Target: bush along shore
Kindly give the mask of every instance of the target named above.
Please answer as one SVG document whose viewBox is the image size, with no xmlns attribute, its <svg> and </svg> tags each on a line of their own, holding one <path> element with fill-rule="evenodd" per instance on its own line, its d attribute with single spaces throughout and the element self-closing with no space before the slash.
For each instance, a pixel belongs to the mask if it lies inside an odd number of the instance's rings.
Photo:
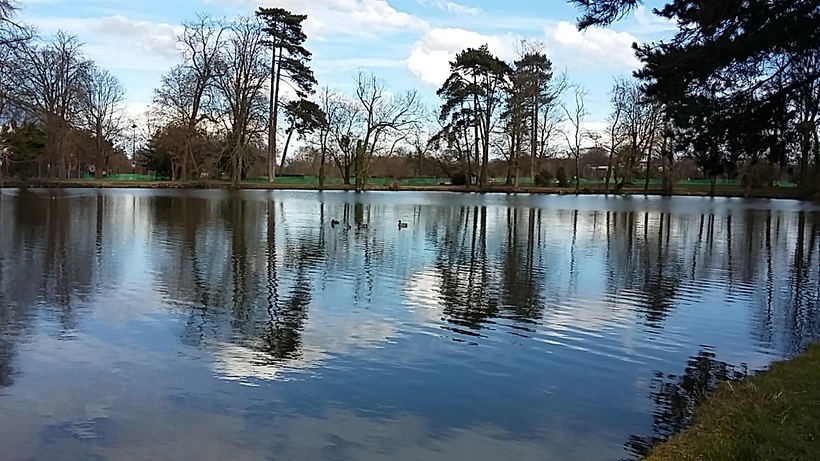
<svg viewBox="0 0 820 461">
<path fill-rule="evenodd" d="M 790 360 L 775 363 L 767 370 L 744 382 L 725 382 L 703 402 L 696 412 L 692 426 L 678 435 L 652 449 L 645 459 L 649 461 L 704 461 L 767 460 L 812 461 L 820 459 L 820 344 L 814 344 L 803 353 Z"/>
</svg>

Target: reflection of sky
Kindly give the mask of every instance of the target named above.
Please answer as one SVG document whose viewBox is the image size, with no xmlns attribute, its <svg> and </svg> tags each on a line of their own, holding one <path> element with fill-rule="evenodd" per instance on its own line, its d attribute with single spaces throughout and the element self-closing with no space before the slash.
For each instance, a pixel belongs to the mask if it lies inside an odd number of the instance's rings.
<svg viewBox="0 0 820 461">
<path fill-rule="evenodd" d="M 680 373 L 687 359 L 709 345 L 720 360 L 757 368 L 789 352 L 779 341 L 757 342 L 752 334 L 759 314 L 753 302 L 762 294 L 765 266 L 759 237 L 745 237 L 746 225 L 770 203 L 715 200 L 428 194 L 186 191 L 180 193 L 107 191 L 102 230 L 95 229 L 96 194 L 62 197 L 72 216 L 69 241 L 78 241 L 73 267 L 91 266 L 89 292 L 75 307 L 80 319 L 72 324 L 46 289 L 16 347 L 14 385 L 0 390 L 0 427 L 0 444 L 12 458 L 48 459 L 62 453 L 64 459 L 265 459 L 274 453 L 283 459 L 494 459 L 607 459 L 623 457 L 621 446 L 629 435 L 652 431 L 647 385 L 656 372 Z M 300 283 L 309 287 L 297 353 L 291 359 L 273 360 L 260 351 L 259 337 L 265 326 L 269 248 L 267 219 L 271 200 L 275 216 L 274 261 L 278 310 L 283 311 Z M 472 337 L 469 326 L 454 327 L 469 308 L 444 304 L 442 266 L 453 271 L 452 283 L 467 296 L 475 206 L 486 206 L 486 246 L 479 240 L 477 254 L 487 254 L 487 271 L 478 279 L 497 305 Z M 536 319 L 522 318 L 505 286 L 508 254 L 529 252 L 530 209 L 538 211 L 532 250 L 539 308 Z M 809 205 L 777 201 L 778 238 L 772 243 L 776 291 L 785 293 L 796 234 L 796 211 Z M 654 323 L 647 320 L 648 297 L 638 279 L 657 267 L 660 250 L 665 251 L 663 285 L 679 281 L 669 310 Z M 9 284 L 16 241 L 2 239 L 17 234 L 11 196 L 4 193 L 0 221 L 0 287 L 5 300 L 19 295 Z M 326 221 L 354 217 L 357 201 L 371 227 L 366 231 L 331 229 Z M 50 239 L 39 229 L 27 244 L 33 261 L 40 261 Z M 701 215 L 715 212 L 714 236 L 708 243 L 701 235 Z M 625 235 L 625 212 L 637 209 L 631 246 Z M 168 204 L 161 218 L 156 195 L 189 199 Z M 527 268 L 516 262 L 514 282 L 526 279 Z M 514 232 L 508 233 L 508 205 L 513 205 Z M 101 238 L 102 251 L 84 241 Z M 412 223 L 406 230 L 395 227 L 397 219 Z M 242 196 L 246 207 L 237 207 L 232 195 Z M 237 304 L 248 296 L 248 313 Z M 236 247 L 244 248 L 245 259 L 237 259 Z M 325 222 L 318 220 L 323 202 Z M 185 233 L 196 222 L 196 233 Z"/>
</svg>

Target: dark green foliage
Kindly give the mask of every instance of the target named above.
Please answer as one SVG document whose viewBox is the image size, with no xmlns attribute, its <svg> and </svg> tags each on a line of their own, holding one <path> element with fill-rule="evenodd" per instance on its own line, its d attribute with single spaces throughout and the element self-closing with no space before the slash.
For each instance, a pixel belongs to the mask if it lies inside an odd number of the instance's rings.
<svg viewBox="0 0 820 461">
<path fill-rule="evenodd" d="M 139 150 L 137 154 L 140 159 L 142 167 L 153 172 L 156 178 L 170 178 L 172 175 L 172 157 L 171 153 L 156 146 L 152 141 L 144 148 Z"/>
<path fill-rule="evenodd" d="M 467 175 L 462 172 L 458 172 L 451 176 L 450 179 L 451 184 L 457 186 L 463 186 L 467 185 Z"/>
<path fill-rule="evenodd" d="M 503 91 L 508 82 L 511 70 L 509 65 L 492 54 L 486 44 L 477 49 L 469 48 L 457 54 L 454 60 L 450 62 L 451 74 L 436 94 L 444 100 L 438 117 L 445 125 L 445 131 L 458 132 L 457 126 L 472 128 L 472 145 L 474 149 L 474 162 L 481 165 L 480 183 L 482 188 L 488 187 L 488 171 L 491 127 L 502 102 Z M 465 141 L 470 135 L 467 130 L 462 130 Z"/>
<path fill-rule="evenodd" d="M 551 171 L 547 170 L 542 170 L 537 173 L 535 180 L 535 184 L 539 186 L 543 186 L 548 187 L 552 185 L 553 175 Z M 566 176 L 565 171 L 563 176 Z"/>
<path fill-rule="evenodd" d="M 557 169 L 555 177 L 558 182 L 559 187 L 569 187 L 570 183 L 569 178 L 565 169 L 562 165 Z"/>
<path fill-rule="evenodd" d="M 520 58 L 514 62 L 511 70 L 509 83 L 506 89 L 505 107 L 501 117 L 505 124 L 506 133 L 510 140 L 510 152 L 509 161 L 511 169 L 517 164 L 520 156 L 524 155 L 526 147 L 531 160 L 532 169 L 530 173 L 534 174 L 535 162 L 540 147 L 539 136 L 541 108 L 546 104 L 551 104 L 554 95 L 550 94 L 550 82 L 553 76 L 552 63 L 541 50 L 534 49 L 526 52 Z"/>
<path fill-rule="evenodd" d="M 28 123 L 21 126 L 6 128 L 2 133 L 2 142 L 6 145 L 9 165 L 4 164 L 6 160 L 4 157 L 3 174 L 8 171 L 9 175 L 25 180 L 38 174 L 38 160 L 43 157 L 46 141 L 46 135 L 42 130 L 33 124 Z"/>
<path fill-rule="evenodd" d="M 266 26 L 262 29 L 270 38 L 264 43 L 272 49 L 271 76 L 271 86 L 269 112 L 268 137 L 268 173 L 271 181 L 275 174 L 276 137 L 280 87 L 283 80 L 289 82 L 296 91 L 298 97 L 302 99 L 313 92 L 313 88 L 317 83 L 312 70 L 307 65 L 311 58 L 311 54 L 303 45 L 307 37 L 302 28 L 302 24 L 308 16 L 295 14 L 281 8 L 264 8 L 260 7 L 255 14 Z"/>
<path fill-rule="evenodd" d="M 643 3 L 642 0 L 571 0 L 569 1 L 579 7 L 583 11 L 583 16 L 578 19 L 578 27 L 584 29 L 593 26 L 606 26 L 624 17 L 634 8 Z"/>
<path fill-rule="evenodd" d="M 317 83 L 311 70 L 307 65 L 312 55 L 303 45 L 307 38 L 302 28 L 302 24 L 307 17 L 306 15 L 294 14 L 287 10 L 280 8 L 264 8 L 260 7 L 256 13 L 257 17 L 261 19 L 266 26 L 262 29 L 270 38 L 264 42 L 274 51 L 274 64 L 273 72 L 277 80 L 283 78 L 291 82 L 297 91 L 299 97 L 303 97 L 312 92 L 313 86 Z M 274 82 L 277 87 L 280 82 Z"/>
<path fill-rule="evenodd" d="M 283 150 L 280 166 L 280 174 L 284 169 L 288 150 L 293 134 L 296 133 L 303 135 L 313 132 L 327 125 L 326 115 L 316 103 L 305 99 L 300 99 L 291 101 L 284 105 L 285 116 L 288 124 L 286 131 L 286 141 Z"/>
<path fill-rule="evenodd" d="M 801 177 L 807 177 L 812 150 L 817 151 L 817 120 L 820 101 L 820 0 L 728 0 L 724 1 L 668 0 L 663 7 L 653 11 L 657 16 L 675 22 L 679 29 L 673 39 L 664 42 L 635 45 L 636 53 L 644 67 L 635 74 L 644 81 L 646 95 L 665 105 L 667 114 L 673 120 L 674 142 L 679 149 L 695 157 L 706 174 L 714 176 L 731 170 L 737 161 L 744 158 L 755 161 L 759 158 L 781 167 L 798 159 Z M 570 0 L 584 12 L 578 26 L 605 25 L 621 18 L 638 5 L 640 0 Z"/>
</svg>

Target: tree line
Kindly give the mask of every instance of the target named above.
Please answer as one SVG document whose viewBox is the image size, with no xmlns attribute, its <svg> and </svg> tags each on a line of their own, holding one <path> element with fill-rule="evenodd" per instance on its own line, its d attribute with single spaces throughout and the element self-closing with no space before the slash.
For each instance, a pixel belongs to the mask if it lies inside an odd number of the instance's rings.
<svg viewBox="0 0 820 461">
<path fill-rule="evenodd" d="M 181 62 L 163 75 L 152 105 L 139 127 L 147 141 L 135 154 L 143 167 L 172 180 L 224 178 L 236 185 L 246 178 L 264 178 L 269 181 L 288 170 L 319 177 L 320 188 L 331 175 L 362 191 L 376 167 L 395 160 L 404 172 L 393 176 L 445 176 L 451 183 L 484 189 L 501 181 L 514 188 L 523 182 L 581 186 L 581 177 L 601 179 L 606 191 L 622 189 L 641 180 L 646 188 L 652 178 L 661 179 L 665 190 L 671 192 L 683 158 L 694 162 L 714 186 L 718 177 L 738 178 L 748 187 L 763 187 L 785 177 L 811 189 L 820 163 L 817 117 L 820 106 L 820 48 L 816 28 L 819 0 L 763 2 L 753 1 L 718 8 L 715 2 L 673 0 L 655 14 L 679 23 L 679 32 L 668 42 L 633 45 L 644 66 L 632 76 L 616 78 L 610 93 L 612 108 L 606 129 L 587 130 L 586 90 L 555 70 L 543 44 L 525 40 L 519 44 L 517 57 L 510 63 L 495 56 L 486 45 L 461 51 L 450 63 L 450 75 L 437 91 L 441 107 L 426 108 L 417 91 L 394 92 L 379 76 L 360 70 L 351 95 L 318 84 L 310 66 L 312 57 L 302 25 L 308 17 L 279 8 L 260 8 L 251 16 L 229 20 L 201 15 L 184 25 L 178 39 Z M 63 178 L 78 164 L 100 176 L 112 157 L 126 153 L 128 128 L 138 128 L 122 116 L 123 89 L 115 77 L 84 57 L 78 40 L 62 31 L 46 42 L 29 28 L 12 22 L 13 9 L 7 0 L 0 0 L 3 28 L 0 106 L 7 165 L 20 174 Z M 639 1 L 570 0 L 583 11 L 579 28 L 608 24 L 625 16 Z M 592 165 L 602 152 L 605 161 Z"/>
<path fill-rule="evenodd" d="M 634 74 L 638 86 L 636 94 L 651 107 L 657 104 L 659 135 L 650 136 L 654 140 L 660 139 L 660 155 L 665 165 L 675 158 L 685 156 L 695 159 L 707 177 L 716 178 L 723 175 L 742 177 L 752 188 L 770 182 L 772 167 L 783 169 L 809 193 L 818 194 L 820 151 L 817 119 L 820 101 L 820 0 L 766 0 L 726 1 L 668 0 L 662 7 L 652 10 L 656 16 L 678 26 L 675 35 L 667 41 L 632 45 L 643 67 Z M 606 26 L 625 17 L 642 2 L 634 0 L 570 0 L 583 11 L 578 27 Z"/>
<path fill-rule="evenodd" d="M 84 56 L 80 42 L 74 37 L 60 31 L 48 41 L 40 39 L 32 28 L 13 21 L 14 7 L 8 0 L 0 0 L 0 111 L 3 173 L 25 177 L 31 176 L 66 177 L 82 163 L 100 167 L 91 169 L 98 177 L 118 152 L 117 143 L 125 128 L 122 106 L 124 88 L 116 77 Z"/>
</svg>

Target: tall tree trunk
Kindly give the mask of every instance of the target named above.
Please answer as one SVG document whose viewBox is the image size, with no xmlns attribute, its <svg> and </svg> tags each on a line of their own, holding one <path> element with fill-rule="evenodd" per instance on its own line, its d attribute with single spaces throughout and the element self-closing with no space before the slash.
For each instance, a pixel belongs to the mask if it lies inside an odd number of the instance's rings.
<svg viewBox="0 0 820 461">
<path fill-rule="evenodd" d="M 462 167 L 462 171 L 464 175 L 465 181 L 465 186 L 468 191 L 470 187 L 470 151 L 468 137 L 467 133 L 467 129 L 465 126 L 464 130 L 465 150 L 463 151 L 459 150 Z"/>
<path fill-rule="evenodd" d="M 608 160 L 606 172 L 605 185 L 605 192 L 609 194 L 610 179 L 612 174 L 613 158 L 614 152 L 614 148 L 611 148 L 608 156 Z"/>
<path fill-rule="evenodd" d="M 647 160 L 645 170 L 645 175 L 644 192 L 648 192 L 649 185 L 650 181 L 651 157 L 651 149 L 647 154 Z"/>
<path fill-rule="evenodd" d="M 242 156 L 239 147 L 235 146 L 233 150 L 232 156 L 234 161 L 232 176 L 232 188 L 238 188 L 240 183 L 241 177 L 242 162 L 241 158 Z"/>
<path fill-rule="evenodd" d="M 538 152 L 538 143 L 536 142 L 538 134 L 539 120 L 538 114 L 540 107 L 540 96 L 537 92 L 534 98 L 533 111 L 531 117 L 530 148 L 530 179 L 532 183 L 535 183 L 536 175 L 538 171 L 536 169 L 536 159 Z"/>
<path fill-rule="evenodd" d="M 96 136 L 95 143 L 95 164 L 99 167 L 95 169 L 95 178 L 99 180 L 102 176 L 102 169 L 103 161 L 101 139 L 101 133 L 99 129 L 97 129 L 95 135 Z"/>
<path fill-rule="evenodd" d="M 323 146 L 321 149 L 320 159 L 319 174 L 318 178 L 319 186 L 320 191 L 324 189 L 325 181 L 325 172 L 326 154 L 326 150 Z"/>
<path fill-rule="evenodd" d="M 575 153 L 575 191 L 577 195 L 580 191 L 580 161 L 579 163 L 580 156 L 580 152 Z"/>
<path fill-rule="evenodd" d="M 672 168 L 672 155 L 671 150 L 668 145 L 668 137 L 665 131 L 661 148 L 662 168 L 663 193 L 666 195 L 671 195 L 673 191 Z"/>
<path fill-rule="evenodd" d="M 489 156 L 489 134 L 491 126 L 489 107 L 486 107 L 485 119 L 484 136 L 482 140 L 482 154 L 481 181 L 481 187 L 482 191 L 487 191 L 489 184 L 488 172 Z"/>
<path fill-rule="evenodd" d="M 279 175 L 282 176 L 285 167 L 286 157 L 294 129 L 289 129 L 287 134 L 286 141 L 283 147 L 283 151 L 280 163 L 279 170 Z"/>
<path fill-rule="evenodd" d="M 355 173 L 356 177 L 355 184 L 355 192 L 361 192 L 364 186 L 364 178 L 365 174 L 364 167 L 366 151 L 365 143 L 358 139 L 356 147 L 356 151 L 354 160 L 355 164 Z"/>
<path fill-rule="evenodd" d="M 474 126 L 474 145 L 475 157 L 474 159 L 477 165 L 479 158 L 479 121 L 478 117 L 479 113 L 478 106 L 478 96 L 475 94 L 473 94 L 473 106 L 474 112 L 473 116 L 474 120 L 473 124 Z M 471 178 L 471 174 L 468 174 L 466 179 L 469 188 Z M 473 84 L 477 87 L 477 80 L 474 76 Z"/>
<path fill-rule="evenodd" d="M 811 146 L 811 134 L 815 129 L 814 124 L 810 121 L 805 121 L 798 124 L 798 130 L 800 134 L 801 142 L 800 171 L 800 181 L 801 186 L 805 186 L 808 175 L 808 169 Z"/>
<path fill-rule="evenodd" d="M 271 62 L 271 88 L 269 104 L 268 157 L 268 172 L 269 182 L 273 182 L 275 178 L 276 158 L 276 138 L 278 105 L 278 101 L 281 72 L 281 59 L 283 51 L 283 47 L 278 47 L 279 51 L 278 59 L 276 51 L 277 49 L 276 43 L 274 43 Z"/>
</svg>

